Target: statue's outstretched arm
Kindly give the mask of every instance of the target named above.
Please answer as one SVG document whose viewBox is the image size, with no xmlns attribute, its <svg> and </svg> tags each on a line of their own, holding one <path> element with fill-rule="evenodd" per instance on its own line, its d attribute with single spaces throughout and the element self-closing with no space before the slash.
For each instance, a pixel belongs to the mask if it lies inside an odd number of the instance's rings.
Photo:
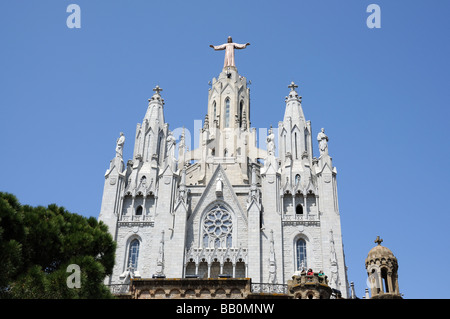
<svg viewBox="0 0 450 319">
<path fill-rule="evenodd" d="M 237 49 L 242 49 L 247 48 L 245 47 L 251 44 L 249 43 L 243 44 L 239 44 L 235 43 L 234 48 Z"/>
<path fill-rule="evenodd" d="M 225 44 L 217 46 L 211 45 L 209 46 L 215 50 L 224 50 L 226 46 L 225 45 Z"/>
</svg>

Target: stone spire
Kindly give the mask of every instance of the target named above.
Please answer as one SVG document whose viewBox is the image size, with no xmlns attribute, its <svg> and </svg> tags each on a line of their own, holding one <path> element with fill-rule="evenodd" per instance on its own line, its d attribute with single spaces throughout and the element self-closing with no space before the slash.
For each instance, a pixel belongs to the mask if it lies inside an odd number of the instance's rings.
<svg viewBox="0 0 450 319">
<path fill-rule="evenodd" d="M 292 82 L 287 86 L 290 90 L 289 95 L 285 97 L 285 112 L 283 121 L 279 123 L 279 131 L 281 144 L 280 145 L 280 156 L 284 162 L 287 153 L 293 161 L 301 161 L 301 157 L 304 151 L 308 152 L 308 156 L 312 158 L 310 135 L 310 122 L 305 120 L 301 102 L 302 102 L 302 97 L 297 92 L 298 85 Z"/>
<path fill-rule="evenodd" d="M 161 96 L 160 92 L 164 90 L 158 86 L 160 85 L 158 85 L 152 90 L 155 92 L 150 99 L 148 99 L 149 104 L 147 112 L 144 119 L 148 119 L 150 121 L 156 121 L 156 120 L 164 122 L 163 109 L 164 103 L 165 105 L 164 100 Z"/>
</svg>

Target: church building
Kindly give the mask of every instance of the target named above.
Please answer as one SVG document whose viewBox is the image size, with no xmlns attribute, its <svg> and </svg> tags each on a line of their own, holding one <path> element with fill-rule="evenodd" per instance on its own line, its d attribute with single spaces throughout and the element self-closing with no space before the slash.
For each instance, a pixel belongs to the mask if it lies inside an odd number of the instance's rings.
<svg viewBox="0 0 450 319">
<path fill-rule="evenodd" d="M 284 115 L 277 128 L 268 130 L 265 149 L 257 146 L 257 129 L 250 126 L 250 91 L 246 78 L 239 74 L 235 65 L 234 50 L 246 48 L 249 44 L 237 44 L 229 37 L 228 42 L 220 46 L 210 46 L 215 50 L 225 50 L 225 63 L 218 76 L 212 79 L 205 108 L 206 114 L 199 136 L 199 148 L 188 150 L 184 133 L 176 140 L 165 120 L 163 91 L 158 85 L 153 91 L 141 123 L 137 124 L 135 136 L 130 139 L 134 147 L 133 158 L 124 163 L 125 136 L 121 134 L 116 144 L 116 153 L 106 172 L 99 220 L 105 223 L 117 244 L 116 261 L 112 275 L 105 280 L 108 285 L 129 283 L 131 279 L 162 278 L 250 278 L 252 283 L 285 284 L 303 270 L 323 271 L 328 279 L 328 285 L 341 293 L 343 298 L 349 298 L 349 288 L 341 230 L 337 188 L 337 173 L 328 150 L 328 138 L 323 129 L 313 130 L 311 123 L 305 117 L 297 85 L 292 82 L 286 89 L 288 94 L 284 100 Z M 314 137 L 319 145 L 316 151 L 313 143 Z"/>
</svg>

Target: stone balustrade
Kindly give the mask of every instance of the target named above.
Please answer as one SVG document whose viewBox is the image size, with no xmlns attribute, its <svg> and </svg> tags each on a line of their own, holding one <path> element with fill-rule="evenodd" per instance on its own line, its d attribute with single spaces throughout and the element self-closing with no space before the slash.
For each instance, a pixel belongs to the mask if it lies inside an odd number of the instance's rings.
<svg viewBox="0 0 450 319">
<path fill-rule="evenodd" d="M 330 299 L 332 293 L 332 289 L 328 285 L 328 280 L 327 276 L 319 276 L 317 272 L 312 275 L 308 275 L 305 273 L 298 275 L 294 275 L 291 280 L 288 281 L 288 292 L 292 295 L 294 299 Z"/>
</svg>

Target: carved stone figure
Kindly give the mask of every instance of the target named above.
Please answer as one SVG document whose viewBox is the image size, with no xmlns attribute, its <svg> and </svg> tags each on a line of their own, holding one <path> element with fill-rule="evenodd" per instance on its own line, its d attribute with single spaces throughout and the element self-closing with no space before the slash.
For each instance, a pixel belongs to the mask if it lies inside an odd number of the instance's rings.
<svg viewBox="0 0 450 319">
<path fill-rule="evenodd" d="M 340 283 L 338 271 L 338 267 L 336 255 L 335 246 L 333 235 L 333 232 L 330 228 L 330 262 L 331 266 L 330 269 L 331 273 L 330 280 L 330 284 L 332 288 L 336 288 L 340 286 Z"/>
<path fill-rule="evenodd" d="M 123 156 L 123 148 L 125 140 L 125 137 L 123 132 L 121 132 L 119 137 L 116 142 L 116 157 L 118 157 L 122 158 Z"/>
<path fill-rule="evenodd" d="M 175 147 L 176 141 L 174 137 L 173 136 L 172 132 L 169 131 L 167 139 L 167 156 L 171 157 L 169 158 L 174 158 L 175 156 Z"/>
<path fill-rule="evenodd" d="M 269 283 L 275 284 L 276 282 L 276 269 L 275 252 L 274 247 L 273 230 L 271 230 L 270 252 L 269 263 Z"/>
<path fill-rule="evenodd" d="M 160 246 L 158 256 L 156 270 L 156 274 L 159 275 L 164 275 L 164 231 L 162 231 L 161 235 L 162 237 L 160 242 Z"/>
<path fill-rule="evenodd" d="M 220 174 L 216 180 L 216 193 L 218 196 L 222 195 L 223 191 L 223 182 L 222 177 Z"/>
<path fill-rule="evenodd" d="M 327 146 L 328 139 L 327 135 L 324 132 L 324 128 L 322 128 L 320 133 L 318 134 L 317 139 L 319 143 L 319 144 L 320 155 L 328 155 L 328 144 Z"/>
<path fill-rule="evenodd" d="M 273 133 L 272 128 L 269 129 L 269 134 L 266 140 L 267 142 L 267 149 L 268 155 L 275 155 L 275 145 L 274 141 L 275 137 Z"/>
<path fill-rule="evenodd" d="M 330 228 L 330 261 L 332 264 L 337 262 L 335 247 L 335 245 L 333 236 L 333 232 Z"/>
<path fill-rule="evenodd" d="M 336 262 L 333 262 L 330 267 L 331 276 L 330 277 L 330 286 L 333 288 L 338 288 L 340 284 L 338 274 L 338 266 Z"/>
<path fill-rule="evenodd" d="M 227 43 L 217 46 L 211 45 L 209 46 L 215 50 L 225 50 L 225 53 L 224 68 L 230 66 L 235 67 L 234 49 L 242 49 L 247 48 L 245 47 L 251 44 L 249 43 L 243 44 L 233 43 L 232 40 L 231 36 L 229 36 L 227 42 Z"/>
</svg>

